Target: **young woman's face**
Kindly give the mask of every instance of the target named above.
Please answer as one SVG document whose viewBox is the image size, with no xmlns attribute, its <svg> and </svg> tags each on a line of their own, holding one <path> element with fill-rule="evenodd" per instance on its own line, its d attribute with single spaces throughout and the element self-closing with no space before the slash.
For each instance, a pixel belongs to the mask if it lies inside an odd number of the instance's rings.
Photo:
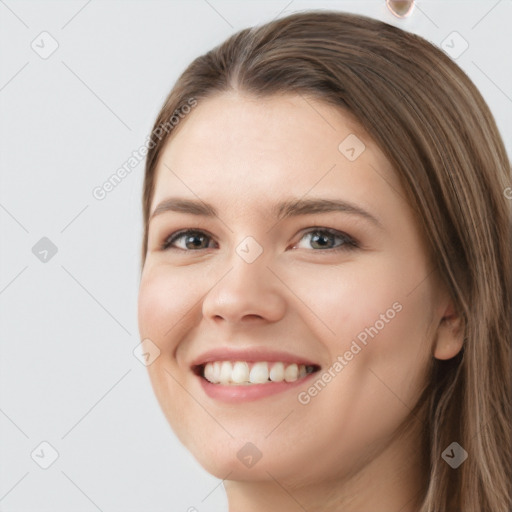
<svg viewBox="0 0 512 512">
<path fill-rule="evenodd" d="M 174 432 L 204 467 L 217 477 L 231 480 L 270 479 L 269 473 L 280 482 L 301 482 L 346 476 L 385 453 L 391 437 L 415 404 L 424 385 L 438 325 L 446 305 L 435 282 L 424 242 L 396 175 L 374 142 L 343 114 L 324 103 L 294 95 L 260 99 L 227 92 L 200 102 L 177 129 L 160 158 L 150 214 L 159 209 L 149 224 L 148 250 L 140 286 L 139 325 L 141 340 L 150 339 L 161 352 L 148 368 L 154 391 Z M 178 236 L 170 236 L 181 230 L 194 230 Z M 231 372 L 226 362 L 238 362 Z M 249 378 L 256 383 L 239 383 Z"/>
</svg>

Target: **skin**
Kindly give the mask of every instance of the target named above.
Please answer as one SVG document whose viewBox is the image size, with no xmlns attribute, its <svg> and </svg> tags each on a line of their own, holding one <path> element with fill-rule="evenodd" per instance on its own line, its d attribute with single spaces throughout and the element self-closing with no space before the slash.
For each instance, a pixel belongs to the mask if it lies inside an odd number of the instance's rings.
<svg viewBox="0 0 512 512">
<path fill-rule="evenodd" d="M 201 102 L 175 130 L 158 163 L 156 184 L 151 210 L 170 195 L 205 201 L 218 209 L 218 217 L 208 218 L 170 211 L 157 216 L 149 223 L 148 250 L 140 284 L 138 317 L 141 339 L 150 338 L 162 353 L 148 368 L 153 389 L 174 432 L 207 471 L 224 480 L 230 512 L 282 511 L 416 511 L 415 497 L 426 481 L 418 446 L 423 426 L 419 420 L 407 435 L 391 438 L 419 398 L 432 357 L 447 359 L 457 354 L 463 343 L 453 305 L 429 260 L 427 247 L 395 172 L 374 142 L 349 115 L 318 100 L 290 94 L 259 99 L 237 92 L 219 94 Z M 314 360 L 325 370 L 350 348 L 352 341 L 397 302 L 403 307 L 306 406 L 296 399 L 311 383 L 259 400 L 233 405 L 207 397 L 189 366 L 193 358 L 214 347 L 262 347 L 282 350 Z M 380 221 L 382 228 L 361 217 L 341 212 L 317 213 L 277 221 L 270 213 L 270 206 L 289 197 L 345 199 L 368 211 Z M 332 251 L 343 239 L 327 237 L 327 248 L 319 247 L 306 231 L 311 227 L 331 228 L 358 240 L 360 249 Z M 162 250 L 161 245 L 170 234 L 187 227 L 207 231 L 201 250 L 178 239 L 176 249 Z M 246 236 L 253 236 L 264 252 L 250 265 L 235 250 Z M 351 133 L 365 144 L 365 150 L 352 162 L 337 147 Z M 236 456 L 247 442 L 255 444 L 263 457 L 249 469 Z"/>
</svg>

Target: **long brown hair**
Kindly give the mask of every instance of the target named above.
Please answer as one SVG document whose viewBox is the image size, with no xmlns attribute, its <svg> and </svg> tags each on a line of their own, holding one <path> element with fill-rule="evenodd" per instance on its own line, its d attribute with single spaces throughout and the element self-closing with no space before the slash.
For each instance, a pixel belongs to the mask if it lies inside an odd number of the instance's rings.
<svg viewBox="0 0 512 512">
<path fill-rule="evenodd" d="M 469 78 L 447 55 L 424 39 L 380 21 L 358 15 L 326 11 L 300 12 L 235 34 L 214 49 L 195 59 L 178 79 L 157 117 L 146 162 L 143 196 L 144 236 L 142 251 L 142 268 L 146 259 L 149 216 L 159 155 L 173 132 L 169 119 L 186 122 L 186 105 L 224 91 L 237 90 L 259 97 L 287 93 L 307 95 L 351 113 L 379 146 L 393 166 L 421 223 L 437 271 L 450 293 L 464 326 L 464 346 L 457 356 L 448 361 L 433 360 L 429 382 L 414 411 L 423 410 L 425 419 L 424 442 L 427 458 L 425 489 L 420 497 L 420 512 L 510 512 L 512 508 L 512 443 L 511 436 L 512 396 L 511 378 L 512 310 L 512 236 L 511 203 L 506 196 L 511 184 L 510 163 L 494 119 L 483 98 Z M 468 454 L 468 458 L 455 470 L 440 455 L 455 440 Z"/>
</svg>

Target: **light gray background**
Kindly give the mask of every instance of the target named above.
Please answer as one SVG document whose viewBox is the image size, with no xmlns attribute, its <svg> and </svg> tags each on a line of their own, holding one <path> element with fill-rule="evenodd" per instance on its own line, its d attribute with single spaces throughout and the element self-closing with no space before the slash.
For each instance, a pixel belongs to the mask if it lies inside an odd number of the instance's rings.
<svg viewBox="0 0 512 512">
<path fill-rule="evenodd" d="M 0 267 L 1 348 L 0 361 L 0 512 L 184 511 L 217 512 L 228 509 L 221 481 L 206 473 L 174 437 L 152 393 L 145 367 L 131 353 L 139 342 L 137 322 L 140 241 L 142 233 L 140 205 L 143 163 L 139 164 L 102 202 L 94 198 L 91 191 L 102 184 L 144 143 L 159 108 L 178 75 L 191 60 L 240 29 L 297 11 L 320 7 L 365 14 L 419 34 L 439 46 L 456 30 L 470 47 L 456 59 L 483 94 L 495 116 L 510 155 L 512 151 L 512 1 L 418 1 L 411 17 L 401 21 L 388 13 L 384 1 L 151 1 L 0 1 L 0 220 L 1 236 Z M 59 251 L 44 263 L 31 250 L 42 237 L 48 237 Z M 45 60 L 31 48 L 31 42 L 49 50 L 51 41 L 37 39 L 45 30 L 58 42 L 58 49 Z M 51 450 L 42 443 L 50 442 L 59 456 L 47 470 L 39 465 L 51 462 Z"/>
</svg>

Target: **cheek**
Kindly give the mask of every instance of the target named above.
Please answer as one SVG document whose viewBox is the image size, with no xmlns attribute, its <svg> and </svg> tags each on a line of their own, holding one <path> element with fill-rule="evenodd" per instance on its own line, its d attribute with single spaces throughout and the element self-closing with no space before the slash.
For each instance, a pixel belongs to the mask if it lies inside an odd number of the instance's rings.
<svg viewBox="0 0 512 512">
<path fill-rule="evenodd" d="M 319 265 L 314 270 L 298 267 L 288 269 L 287 281 L 294 283 L 294 290 L 308 307 L 303 317 L 305 321 L 333 356 L 349 349 L 352 341 L 356 339 L 369 355 L 374 352 L 379 359 L 392 353 L 396 363 L 399 357 L 409 358 L 419 350 L 425 352 L 425 338 L 431 319 L 431 309 L 434 293 L 430 280 L 424 279 L 427 271 L 421 254 L 391 254 L 384 258 L 382 254 L 376 253 L 367 257 L 337 265 Z"/>
<path fill-rule="evenodd" d="M 141 338 L 149 338 L 158 345 L 161 351 L 168 354 L 172 351 L 179 338 L 179 334 L 183 329 L 189 314 L 193 311 L 193 306 L 201 295 L 200 282 L 197 278 L 191 280 L 187 273 L 168 269 L 163 266 L 155 266 L 144 272 L 139 289 L 138 304 L 138 324 Z"/>
<path fill-rule="evenodd" d="M 362 261 L 347 262 L 341 265 L 319 265 L 314 270 L 298 267 L 287 272 L 294 272 L 288 276 L 287 280 L 294 283 L 297 296 L 301 298 L 311 311 L 303 316 L 310 327 L 315 326 L 315 331 L 319 339 L 326 345 L 330 352 L 343 350 L 351 339 L 359 335 L 364 340 L 365 329 L 377 323 L 378 331 L 384 330 L 394 318 L 398 316 L 397 310 L 401 309 L 400 304 L 404 303 L 403 283 L 388 266 L 377 258 L 369 258 Z"/>
<path fill-rule="evenodd" d="M 417 286 L 424 276 L 424 266 L 392 258 L 386 262 L 376 259 L 360 265 L 347 265 L 343 267 L 319 267 L 312 276 L 309 272 L 296 272 L 297 295 L 305 298 L 305 303 L 315 314 L 307 313 L 305 322 L 327 349 L 332 364 L 341 356 L 343 369 L 338 365 L 331 383 L 327 387 L 337 391 L 332 395 L 325 393 L 325 404 L 332 398 L 334 404 L 342 397 L 351 405 L 339 410 L 360 409 L 362 403 L 366 412 L 361 411 L 362 417 L 389 400 L 405 411 L 403 403 L 413 406 L 425 382 L 431 355 L 431 341 L 427 336 L 430 318 L 430 307 L 433 291 L 428 279 Z"/>
<path fill-rule="evenodd" d="M 323 321 L 319 323 L 314 316 L 309 316 L 308 327 L 315 331 L 317 338 L 327 347 L 332 365 L 323 372 L 327 384 L 312 385 L 301 398 L 304 402 L 302 428 L 313 431 L 321 425 L 323 442 L 330 442 L 331 450 L 327 452 L 316 470 L 322 471 L 322 467 L 336 467 L 340 460 L 356 460 L 375 440 L 387 438 L 398 428 L 415 404 L 426 381 L 430 353 L 426 333 L 429 292 L 428 283 L 409 294 L 416 277 L 396 268 L 366 265 L 363 272 L 346 272 L 326 268 L 316 272 L 314 280 L 307 273 L 302 273 L 300 290 L 307 303 Z M 330 333 L 326 325 L 336 334 Z"/>
<path fill-rule="evenodd" d="M 172 271 L 164 266 L 153 265 L 145 268 L 139 288 L 138 305 L 138 319 L 140 340 L 148 338 L 160 348 L 160 355 L 147 368 L 153 391 L 168 421 L 178 438 L 185 444 L 188 438 L 186 427 L 201 411 L 195 410 L 190 398 L 184 390 L 186 383 L 173 357 L 181 339 L 185 336 L 186 325 L 189 320 L 188 314 L 194 314 L 193 304 L 197 302 L 196 292 L 197 286 L 192 287 L 189 278 L 177 269 Z"/>
</svg>

